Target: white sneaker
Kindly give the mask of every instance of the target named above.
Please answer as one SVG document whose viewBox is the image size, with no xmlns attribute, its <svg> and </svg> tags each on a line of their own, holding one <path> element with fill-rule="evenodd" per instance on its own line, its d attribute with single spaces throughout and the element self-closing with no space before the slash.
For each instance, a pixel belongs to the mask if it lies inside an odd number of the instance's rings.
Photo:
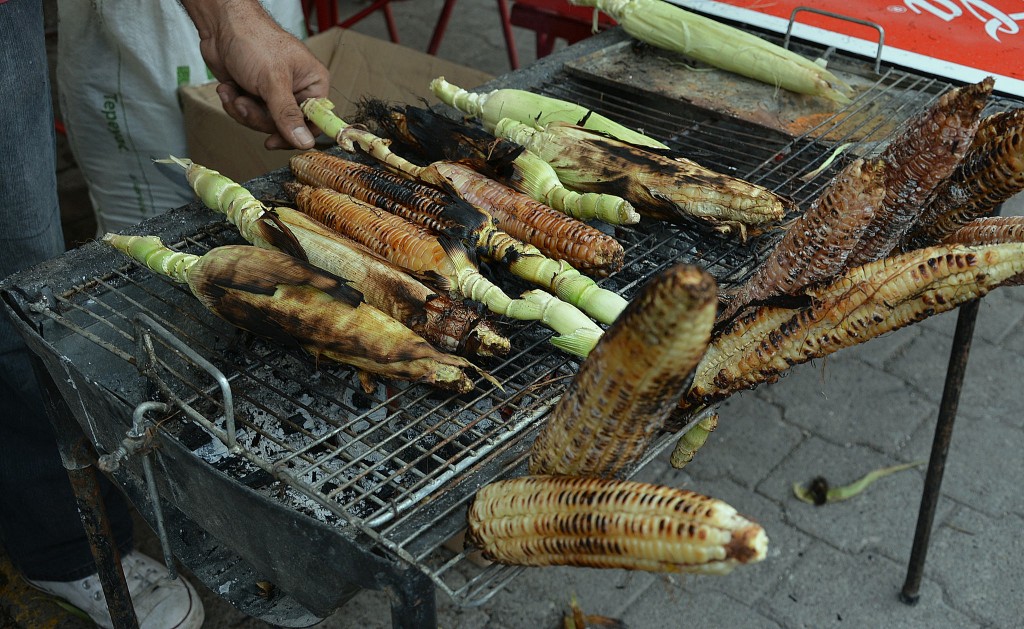
<svg viewBox="0 0 1024 629">
<path fill-rule="evenodd" d="M 167 568 L 161 563 L 137 551 L 133 551 L 122 558 L 121 562 L 138 621 L 141 629 L 200 629 L 204 620 L 204 611 L 202 603 L 194 587 L 181 576 L 174 580 L 169 580 Z M 73 582 L 47 581 L 28 581 L 37 588 L 62 599 L 89 615 L 97 625 L 106 629 L 112 629 L 112 624 L 98 574 L 94 574 Z"/>
</svg>

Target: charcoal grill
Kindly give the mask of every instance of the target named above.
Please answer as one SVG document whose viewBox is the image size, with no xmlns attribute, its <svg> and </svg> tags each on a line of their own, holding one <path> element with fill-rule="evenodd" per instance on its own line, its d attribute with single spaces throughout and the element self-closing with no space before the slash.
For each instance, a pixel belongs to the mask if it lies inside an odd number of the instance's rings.
<svg viewBox="0 0 1024 629">
<path fill-rule="evenodd" d="M 549 331 L 536 325 L 509 325 L 513 354 L 481 365 L 503 384 L 502 390 L 480 378 L 472 392 L 456 397 L 420 386 L 386 382 L 367 395 L 351 368 L 325 364 L 242 334 L 208 313 L 180 286 L 150 273 L 101 243 L 92 243 L 8 279 L 2 285 L 5 304 L 17 314 L 20 330 L 48 377 L 55 422 L 71 422 L 102 457 L 103 466 L 125 489 L 169 549 L 207 585 L 243 611 L 282 626 L 305 626 L 333 612 L 361 587 L 391 591 L 395 626 L 433 625 L 435 588 L 467 605 L 481 604 L 522 570 L 503 566 L 476 567 L 469 552 L 448 551 L 441 545 L 463 527 L 466 502 L 486 482 L 523 472 L 525 456 L 546 411 L 555 403 L 578 364 L 546 343 Z M 743 118 L 725 108 L 680 100 L 669 81 L 632 85 L 632 74 L 666 62 L 666 54 L 629 41 L 618 29 L 600 34 L 484 87 L 521 87 L 576 101 L 610 117 L 633 124 L 707 166 L 771 188 L 805 208 L 847 159 L 877 150 L 901 122 L 930 105 L 951 83 L 826 50 L 832 67 L 857 75 L 863 84 L 861 96 L 836 114 L 787 123 L 804 125 L 797 133 L 776 121 Z M 626 250 L 626 266 L 601 284 L 630 298 L 646 279 L 679 260 L 701 265 L 727 287 L 743 280 L 775 241 L 771 233 L 741 241 L 698 225 L 643 224 L 614 230 Z M 194 253 L 241 240 L 218 216 L 194 203 L 149 220 L 130 231 L 157 235 L 177 249 Z M 288 173 L 274 172 L 247 183 L 258 197 L 277 198 Z M 674 435 L 662 435 L 646 461 L 674 442 Z M 273 582 L 274 592 L 259 594 L 252 583 Z M 1017 106 L 1010 98 L 995 98 L 991 108 Z M 819 56 L 824 51 L 795 45 L 804 55 Z M 846 150 L 830 161 L 837 146 Z"/>
</svg>

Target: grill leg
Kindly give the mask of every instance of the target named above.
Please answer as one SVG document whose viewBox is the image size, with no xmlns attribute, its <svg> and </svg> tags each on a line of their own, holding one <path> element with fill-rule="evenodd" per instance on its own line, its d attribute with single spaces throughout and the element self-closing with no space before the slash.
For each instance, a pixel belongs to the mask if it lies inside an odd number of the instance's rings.
<svg viewBox="0 0 1024 629">
<path fill-rule="evenodd" d="M 919 601 L 919 591 L 926 556 L 952 434 L 979 306 L 981 300 L 974 300 L 960 307 L 931 451 L 923 490 L 916 529 L 906 579 L 900 594 L 900 600 L 911 606 Z"/>
<path fill-rule="evenodd" d="M 48 414 L 56 432 L 61 459 L 69 477 L 86 534 L 97 568 L 104 593 L 115 629 L 138 629 L 138 624 L 123 571 L 120 564 L 120 554 L 114 540 L 97 481 L 96 472 L 91 462 L 85 437 L 53 380 L 37 357 L 32 356 L 33 367 L 40 385 Z"/>
<path fill-rule="evenodd" d="M 434 586 L 431 579 L 417 569 L 404 570 L 397 578 L 396 582 L 387 588 L 391 603 L 392 629 L 435 629 L 437 625 L 437 616 Z"/>
</svg>

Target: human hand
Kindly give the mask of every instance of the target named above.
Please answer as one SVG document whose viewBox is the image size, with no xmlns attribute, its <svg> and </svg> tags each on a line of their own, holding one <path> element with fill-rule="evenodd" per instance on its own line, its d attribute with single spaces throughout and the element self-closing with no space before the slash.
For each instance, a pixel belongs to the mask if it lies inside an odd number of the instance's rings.
<svg viewBox="0 0 1024 629">
<path fill-rule="evenodd" d="M 201 54 L 219 83 L 217 90 L 225 110 L 233 119 L 246 126 L 270 134 L 264 145 L 269 149 L 292 148 L 313 148 L 315 129 L 307 124 L 299 107 L 300 102 L 312 97 L 327 97 L 329 88 L 329 75 L 327 70 L 298 39 L 281 29 L 256 0 L 183 0 L 183 4 L 199 31 Z"/>
</svg>

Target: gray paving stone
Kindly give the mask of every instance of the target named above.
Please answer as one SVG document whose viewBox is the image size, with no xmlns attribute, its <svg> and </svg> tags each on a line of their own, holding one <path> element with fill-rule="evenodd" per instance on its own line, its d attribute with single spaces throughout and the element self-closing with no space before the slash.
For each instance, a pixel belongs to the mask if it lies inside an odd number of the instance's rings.
<svg viewBox="0 0 1024 629">
<path fill-rule="evenodd" d="M 963 507 L 950 520 L 934 530 L 925 566 L 925 574 L 943 583 L 947 599 L 955 608 L 978 618 L 994 627 L 1021 627 L 1021 612 L 1024 608 L 1024 567 L 1020 560 L 1024 550 L 1024 541 L 1020 534 L 1024 521 L 1017 515 L 993 518 Z"/>
<path fill-rule="evenodd" d="M 760 614 L 752 607 L 720 593 L 704 591 L 695 594 L 687 590 L 682 591 L 669 609 L 666 603 L 666 597 L 654 587 L 648 590 L 628 611 L 622 619 L 627 627 L 639 629 L 662 627 L 685 627 L 689 629 L 719 629 L 723 627 L 768 629 L 781 628 L 779 624 Z"/>
<path fill-rule="evenodd" d="M 1020 509 L 1020 483 L 1024 477 L 1024 460 L 1020 453 L 1024 437 L 1023 429 L 987 418 L 978 418 L 960 415 L 954 425 L 942 486 L 943 495 L 995 517 Z M 934 425 L 923 425 L 907 447 L 906 458 L 928 458 L 933 439 Z"/>
<path fill-rule="evenodd" d="M 1021 375 L 1024 371 L 1024 355 L 1007 351 L 982 339 L 975 339 L 972 343 L 959 404 L 960 414 L 987 418 L 1014 423 L 1020 423 L 1020 410 L 1024 397 L 1021 387 Z M 937 403 L 941 398 L 948 363 L 949 341 L 943 343 L 939 334 L 929 331 L 916 339 L 905 351 L 886 366 L 886 370 L 907 381 L 919 390 L 921 394 Z"/>
<path fill-rule="evenodd" d="M 778 409 L 750 390 L 732 397 L 723 402 L 719 410 L 720 418 L 718 428 L 710 434 L 706 443 L 696 454 L 693 461 L 685 468 L 695 478 L 702 480 L 720 478 L 729 478 L 746 487 L 754 487 L 761 478 L 782 461 L 803 438 L 802 432 L 797 428 L 782 422 Z"/>
<path fill-rule="evenodd" d="M 796 366 L 788 378 L 765 388 L 764 395 L 785 409 L 783 417 L 786 422 L 799 426 L 825 439 L 838 444 L 856 444 L 867 445 L 883 452 L 894 453 L 902 447 L 925 418 L 935 414 L 935 407 L 921 398 L 915 391 L 907 389 L 904 382 L 873 366 L 838 355 L 827 362 Z"/>
<path fill-rule="evenodd" d="M 647 590 L 661 576 L 645 572 L 564 567 L 545 567 L 526 570 L 485 604 L 485 608 L 490 620 L 489 627 L 557 627 L 562 612 L 568 608 L 574 594 L 579 604 L 587 613 L 616 617 L 622 614 L 631 602 Z"/>
<path fill-rule="evenodd" d="M 701 591 L 718 592 L 751 606 L 784 579 L 802 552 L 813 540 L 786 521 L 780 505 L 728 479 L 718 479 L 705 482 L 696 481 L 689 485 L 685 485 L 685 471 L 672 470 L 666 474 L 665 482 L 670 485 L 679 486 L 721 499 L 764 528 L 769 538 L 768 554 L 765 560 L 756 564 L 736 567 L 731 574 L 720 576 L 694 576 L 688 587 Z M 673 477 L 680 477 L 680 481 L 675 481 Z"/>
<path fill-rule="evenodd" d="M 812 437 L 800 445 L 791 456 L 758 486 L 758 492 L 782 505 L 785 520 L 798 529 L 843 551 L 854 553 L 871 548 L 896 561 L 905 561 L 909 555 L 923 480 L 923 468 L 907 470 L 878 480 L 860 495 L 848 500 L 818 507 L 801 502 L 793 494 L 793 483 L 806 483 L 819 474 L 835 485 L 844 485 L 853 482 L 873 470 L 901 462 L 862 446 L 840 446 Z M 940 517 L 951 508 L 951 504 L 940 504 Z"/>
<path fill-rule="evenodd" d="M 905 578 L 905 567 L 873 553 L 843 553 L 818 542 L 808 549 L 787 580 L 769 597 L 765 599 L 762 611 L 781 625 L 791 629 L 824 629 L 830 627 L 851 627 L 955 629 L 968 629 L 984 625 L 946 604 L 938 584 L 926 578 L 922 584 L 920 602 L 911 607 L 897 600 Z"/>
</svg>

